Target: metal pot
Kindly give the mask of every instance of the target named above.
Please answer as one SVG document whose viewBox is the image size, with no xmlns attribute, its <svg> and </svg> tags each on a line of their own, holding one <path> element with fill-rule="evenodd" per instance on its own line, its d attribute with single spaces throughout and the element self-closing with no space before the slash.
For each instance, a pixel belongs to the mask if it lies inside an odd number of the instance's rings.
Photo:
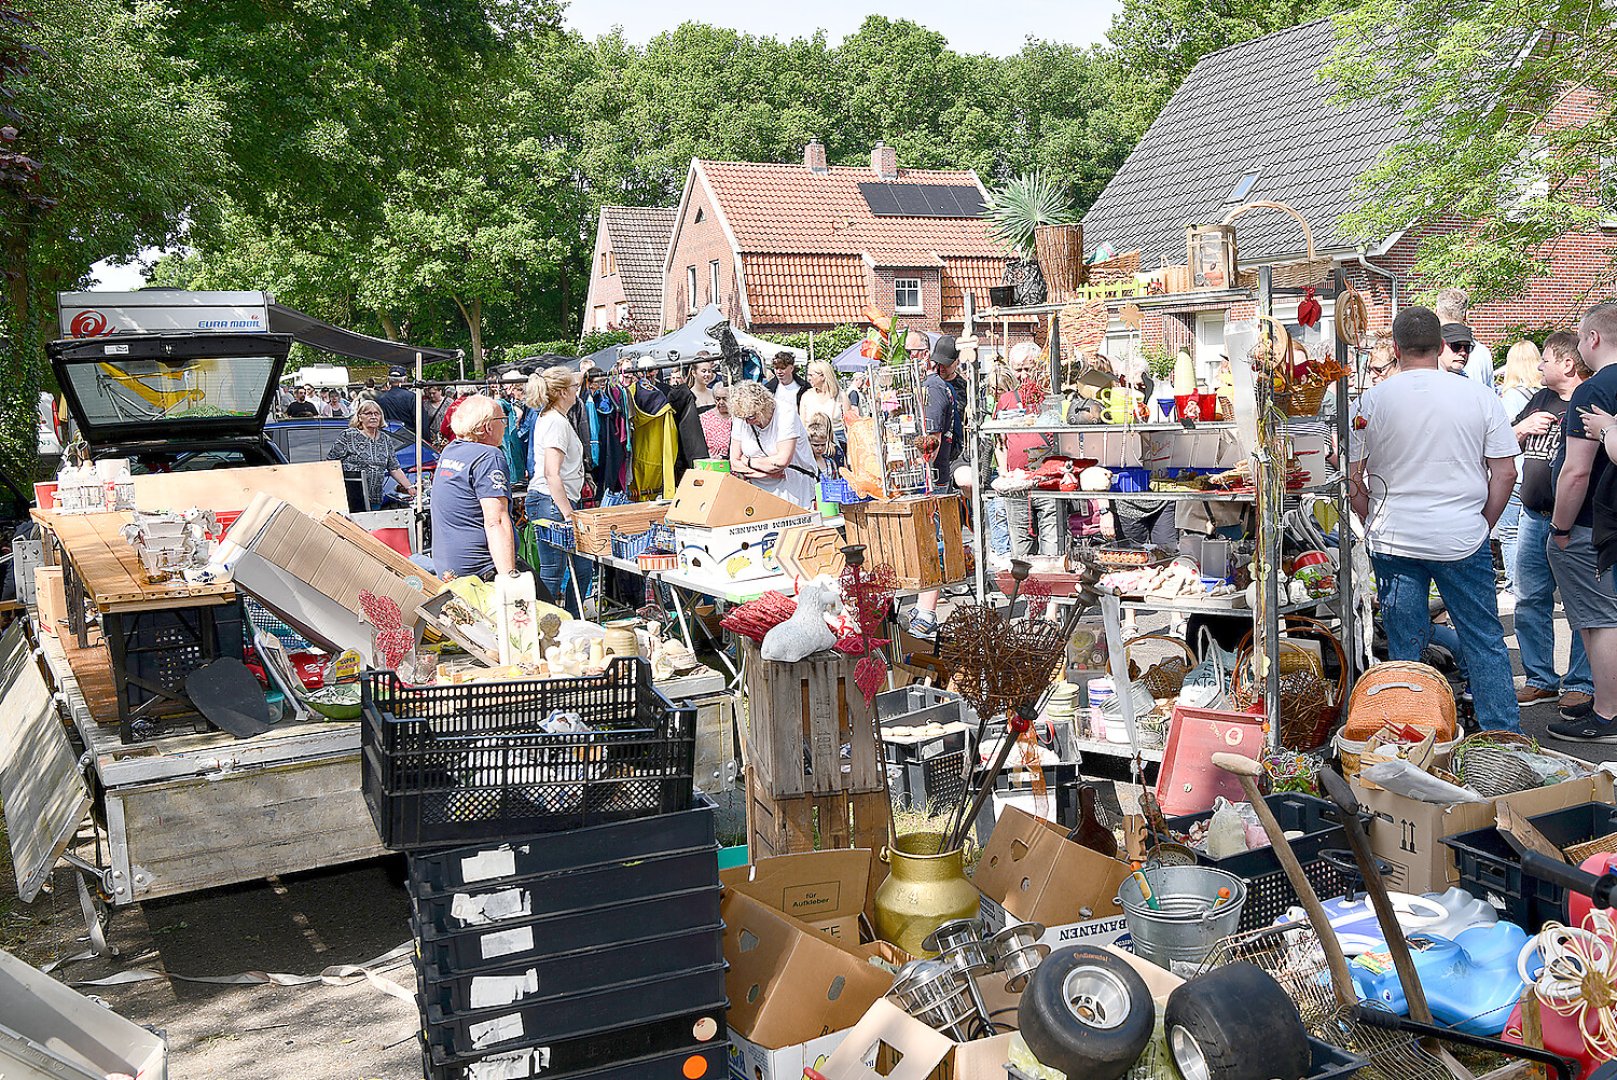
<svg viewBox="0 0 1617 1080">
<path fill-rule="evenodd" d="M 875 928 L 878 936 L 918 958 L 938 955 L 923 944 L 938 926 L 953 920 L 978 918 L 980 894 L 965 875 L 963 847 L 939 853 L 943 836 L 933 833 L 916 833 L 898 839 L 886 855 L 892 871 L 874 896 Z"/>
</svg>

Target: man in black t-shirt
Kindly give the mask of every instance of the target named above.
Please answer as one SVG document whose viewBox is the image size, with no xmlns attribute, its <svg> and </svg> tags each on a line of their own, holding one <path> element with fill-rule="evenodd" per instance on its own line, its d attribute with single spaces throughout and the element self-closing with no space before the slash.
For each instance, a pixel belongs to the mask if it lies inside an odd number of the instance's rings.
<svg viewBox="0 0 1617 1080">
<path fill-rule="evenodd" d="M 319 416 L 318 408 L 308 398 L 308 388 L 304 386 L 299 386 L 294 389 L 294 400 L 286 407 L 286 417 L 291 418 L 307 418 Z"/>
<path fill-rule="evenodd" d="M 1579 322 L 1577 343 L 1581 357 L 1594 374 L 1577 387 L 1569 401 L 1564 425 L 1566 437 L 1553 469 L 1556 491 L 1548 556 L 1570 625 L 1582 635 L 1595 678 L 1594 709 L 1587 717 L 1550 724 L 1550 732 L 1557 737 L 1577 741 L 1617 741 L 1617 591 L 1609 576 L 1599 576 L 1593 537 L 1593 495 L 1613 464 L 1584 426 L 1584 414 L 1593 405 L 1608 413 L 1617 412 L 1617 303 L 1605 303 L 1590 309 Z"/>
<path fill-rule="evenodd" d="M 1552 466 L 1562 448 L 1564 419 L 1571 396 L 1588 373 L 1579 356 L 1576 334 L 1562 331 L 1548 336 L 1540 368 L 1544 384 L 1511 421 L 1522 452 L 1520 495 L 1522 505 L 1515 566 L 1510 569 L 1516 597 L 1515 623 L 1525 680 L 1516 697 L 1522 706 L 1555 697 L 1564 717 L 1572 720 L 1588 713 L 1593 703 L 1593 686 L 1589 663 L 1580 634 L 1574 633 L 1568 670 L 1564 678 L 1555 671 L 1553 620 L 1557 585 L 1549 565 L 1547 546 L 1555 500 Z"/>
</svg>

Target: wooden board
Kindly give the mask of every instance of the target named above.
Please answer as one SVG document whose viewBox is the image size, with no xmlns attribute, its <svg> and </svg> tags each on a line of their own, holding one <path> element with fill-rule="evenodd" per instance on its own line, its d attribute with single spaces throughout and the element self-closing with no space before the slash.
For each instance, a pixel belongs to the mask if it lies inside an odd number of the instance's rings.
<svg viewBox="0 0 1617 1080">
<path fill-rule="evenodd" d="M 35 509 L 31 512 L 34 520 L 55 535 L 91 601 L 99 612 L 146 610 L 221 603 L 234 597 L 234 587 L 228 583 L 194 584 L 181 580 L 153 584 L 147 582 L 134 547 L 119 532 L 133 517 L 125 511 L 88 514 L 63 514 Z"/>
<path fill-rule="evenodd" d="M 794 663 L 764 661 L 756 643 L 741 637 L 746 693 L 749 705 L 748 758 L 762 792 L 775 799 L 843 791 L 866 792 L 885 790 L 875 732 L 874 710 L 854 683 L 855 659 L 839 653 L 822 653 Z M 850 770 L 844 774 L 840 747 L 850 745 Z"/>
<path fill-rule="evenodd" d="M 776 800 L 760 789 L 753 767 L 747 768 L 747 833 L 750 860 L 808 851 L 859 848 L 881 851 L 888 846 L 891 809 L 885 791 L 862 793 L 840 792 L 829 795 L 810 795 Z M 888 872 L 888 866 L 879 859 L 872 859 L 866 907 Z"/>
<path fill-rule="evenodd" d="M 137 901 L 375 857 L 385 853 L 363 799 L 359 755 L 346 754 L 300 764 L 109 790 L 107 797 L 114 870 L 133 883 L 132 898 Z"/>
<path fill-rule="evenodd" d="M 64 632 L 58 639 L 78 686 L 78 690 L 96 723 L 116 728 L 120 722 L 117 687 L 112 674 L 110 652 L 99 632 L 91 638 L 89 646 L 83 649 L 78 648 L 76 636 Z"/>
<path fill-rule="evenodd" d="M 377 538 L 357 522 L 338 511 L 331 511 L 319 519 L 322 525 L 354 543 L 400 577 L 419 579 L 421 591 L 430 597 L 445 589 L 444 583 L 428 571 Z"/>
<path fill-rule="evenodd" d="M 734 712 L 737 704 L 734 694 L 720 694 L 693 703 L 697 710 L 694 782 L 697 789 L 714 796 L 722 795 L 733 789 L 735 778 Z"/>
<path fill-rule="evenodd" d="M 865 545 L 867 565 L 891 564 L 900 589 L 928 589 L 965 580 L 966 568 L 959 495 L 953 494 L 937 496 L 915 496 L 843 506 L 848 543 Z"/>
<path fill-rule="evenodd" d="M 245 508 L 254 494 L 261 492 L 280 498 L 316 517 L 327 510 L 347 510 L 348 500 L 341 464 L 335 460 L 304 463 L 208 471 L 146 474 L 133 477 L 137 507 L 148 512 L 164 509 L 180 511 L 195 507 L 222 512 L 238 512 Z"/>
</svg>

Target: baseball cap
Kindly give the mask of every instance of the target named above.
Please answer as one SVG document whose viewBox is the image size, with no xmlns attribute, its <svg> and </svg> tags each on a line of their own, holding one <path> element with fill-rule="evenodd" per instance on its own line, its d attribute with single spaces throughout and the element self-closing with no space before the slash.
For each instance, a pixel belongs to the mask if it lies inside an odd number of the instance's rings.
<svg viewBox="0 0 1617 1080">
<path fill-rule="evenodd" d="M 957 361 L 959 355 L 955 337 L 950 335 L 945 335 L 939 337 L 933 344 L 931 350 L 931 356 L 933 363 L 939 366 L 948 366 Z"/>
<path fill-rule="evenodd" d="M 393 380 L 404 380 L 406 376 L 405 370 L 396 367 L 389 370 L 388 377 Z"/>
<path fill-rule="evenodd" d="M 1463 323 L 1452 322 L 1443 324 L 1441 328 L 1442 339 L 1446 343 L 1452 344 L 1462 342 L 1471 342 L 1475 340 L 1472 330 L 1468 325 Z"/>
</svg>

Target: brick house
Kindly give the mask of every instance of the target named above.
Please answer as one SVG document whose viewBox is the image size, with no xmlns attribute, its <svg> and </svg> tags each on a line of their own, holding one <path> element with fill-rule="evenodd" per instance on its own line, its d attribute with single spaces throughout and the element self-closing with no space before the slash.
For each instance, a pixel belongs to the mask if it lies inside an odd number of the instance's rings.
<svg viewBox="0 0 1617 1080">
<path fill-rule="evenodd" d="M 607 206 L 600 211 L 582 332 L 626 328 L 638 339 L 653 337 L 659 331 L 662 307 L 662 266 L 675 220 L 674 209 Z"/>
<path fill-rule="evenodd" d="M 692 160 L 663 265 L 662 327 L 674 330 L 706 303 L 713 302 L 736 324 L 761 335 L 826 330 L 843 323 L 861 322 L 866 305 L 897 314 L 913 328 L 959 333 L 967 292 L 976 294 L 979 307 L 986 306 L 988 286 L 1000 284 L 1009 252 L 991 237 L 980 215 L 986 192 L 971 170 L 927 170 L 900 168 L 894 148 L 877 144 L 868 167 L 827 166 L 824 145 L 811 141 L 800 165 Z"/>
<path fill-rule="evenodd" d="M 1334 87 L 1317 77 L 1334 45 L 1331 20 L 1322 19 L 1210 53 L 1191 72 L 1084 218 L 1086 245 L 1108 244 L 1120 252 L 1140 250 L 1142 272 L 1186 262 L 1186 224 L 1220 222 L 1229 211 L 1249 201 L 1270 200 L 1292 206 L 1310 223 L 1318 256 L 1340 266 L 1368 302 L 1371 330 L 1384 329 L 1412 296 L 1444 284 L 1422 280 L 1412 272 L 1419 242 L 1436 231 L 1465 229 L 1466 222 L 1442 220 L 1369 240 L 1349 234 L 1345 219 L 1358 203 L 1357 178 L 1402 134 L 1402 116 L 1380 104 L 1359 102 L 1343 106 L 1329 100 Z M 1612 257 L 1617 254 L 1617 226 L 1563 236 L 1547 254 L 1551 270 L 1517 298 L 1472 309 L 1471 324 L 1499 364 L 1512 341 L 1505 336 L 1512 327 L 1570 326 L 1584 307 L 1611 294 Z M 1191 350 L 1204 373 L 1217 361 L 1226 320 L 1252 317 L 1252 303 L 1225 304 L 1186 295 L 1182 304 L 1148 312 L 1136 339 L 1115 323 L 1107 347 L 1113 358 L 1132 349 Z M 1289 216 L 1267 209 L 1248 212 L 1235 221 L 1239 263 L 1243 268 L 1299 261 L 1307 252 L 1302 230 Z M 1588 100 L 1570 94 L 1554 122 L 1574 124 L 1591 114 Z M 1278 295 L 1275 314 L 1293 319 L 1299 295 Z M 1328 321 L 1333 311 L 1328 289 L 1319 295 Z"/>
</svg>

